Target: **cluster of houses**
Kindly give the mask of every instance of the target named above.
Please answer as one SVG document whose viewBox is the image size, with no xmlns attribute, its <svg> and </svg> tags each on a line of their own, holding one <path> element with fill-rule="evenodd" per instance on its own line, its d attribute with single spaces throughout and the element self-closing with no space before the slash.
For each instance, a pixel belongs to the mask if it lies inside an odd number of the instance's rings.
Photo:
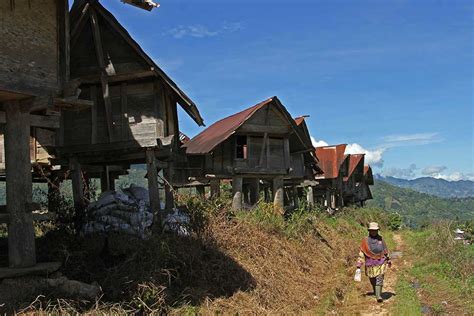
<svg viewBox="0 0 474 316">
<path fill-rule="evenodd" d="M 6 182 L 6 205 L 0 207 L 0 220 L 8 224 L 9 264 L 12 269 L 36 265 L 33 221 L 42 219 L 41 214 L 34 214 L 35 206 L 32 202 L 32 182 L 46 182 L 51 193 L 58 189 L 58 183 L 66 178 L 72 180 L 75 208 L 82 209 L 87 203 L 87 179 L 100 178 L 102 191 L 114 189 L 115 180 L 134 164 L 146 164 L 150 203 L 159 216 L 162 203 L 167 210 L 174 206 L 173 189 L 192 186 L 203 195 L 207 186 L 212 197 L 220 195 L 221 181 L 231 181 L 234 209 L 241 209 L 254 204 L 261 199 L 271 202 L 282 212 L 287 207 L 297 207 L 303 194 L 309 205 L 318 204 L 333 210 L 346 205 L 361 205 L 371 197 L 369 186 L 374 183 L 370 167 L 364 164 L 364 155 L 345 154 L 345 145 L 313 148 L 305 117 L 293 118 L 276 96 L 216 122 L 191 139 L 179 132 L 177 109 L 179 105 L 199 126 L 204 126 L 204 121 L 196 105 L 143 50 L 111 13 L 98 0 L 75 0 L 70 11 L 68 0 L 11 0 L 0 2 L 2 25 L 0 30 L 0 178 Z M 149 0 L 128 0 L 124 2 L 149 10 L 158 5 Z"/>
</svg>

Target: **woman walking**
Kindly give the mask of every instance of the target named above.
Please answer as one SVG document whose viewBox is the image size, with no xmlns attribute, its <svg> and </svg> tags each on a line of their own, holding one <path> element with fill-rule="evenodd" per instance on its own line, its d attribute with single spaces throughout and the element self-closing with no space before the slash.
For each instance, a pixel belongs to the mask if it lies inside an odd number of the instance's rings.
<svg viewBox="0 0 474 316">
<path fill-rule="evenodd" d="M 363 263 L 365 262 L 365 274 L 369 277 L 377 302 L 383 302 L 382 294 L 382 290 L 384 279 L 384 275 L 391 263 L 387 247 L 383 239 L 379 234 L 379 225 L 375 222 L 371 222 L 368 228 L 369 236 L 363 239 L 361 243 L 357 264 L 357 269 L 360 269 Z"/>
</svg>

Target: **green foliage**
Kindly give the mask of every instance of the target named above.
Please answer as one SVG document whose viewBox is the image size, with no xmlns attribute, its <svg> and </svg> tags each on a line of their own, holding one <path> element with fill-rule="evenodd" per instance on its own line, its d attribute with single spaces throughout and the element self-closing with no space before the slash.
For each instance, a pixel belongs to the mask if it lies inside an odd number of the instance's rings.
<svg viewBox="0 0 474 316">
<path fill-rule="evenodd" d="M 449 304 L 456 305 L 468 314 L 474 313 L 474 303 L 472 299 L 474 292 L 474 245 L 465 245 L 461 242 L 455 241 L 453 231 L 455 227 L 452 222 L 441 222 L 422 231 L 408 231 L 405 235 L 409 245 L 408 254 L 413 258 L 415 263 L 409 272 L 410 276 L 419 282 L 423 290 L 424 300 L 431 310 L 435 313 L 440 313 L 444 312 L 444 306 L 439 304 L 443 301 L 449 301 Z"/>
<path fill-rule="evenodd" d="M 388 227 L 392 230 L 397 230 L 401 228 L 402 222 L 402 217 L 400 214 L 396 213 L 390 213 L 388 216 Z"/>
<path fill-rule="evenodd" d="M 396 303 L 394 306 L 392 311 L 394 315 L 421 315 L 422 308 L 420 303 L 417 297 L 415 288 L 410 283 L 405 276 L 400 276 L 397 283 L 396 288 L 396 292 L 397 294 L 396 299 Z"/>
<path fill-rule="evenodd" d="M 374 199 L 368 202 L 368 206 L 372 206 L 381 208 L 389 212 L 395 213 L 396 212 L 402 216 L 405 224 L 410 227 L 421 227 L 428 226 L 434 221 L 445 219 L 460 221 L 472 220 L 474 217 L 474 198 L 457 198 L 445 199 L 422 193 L 409 189 L 396 187 L 378 179 L 372 189 Z"/>
</svg>

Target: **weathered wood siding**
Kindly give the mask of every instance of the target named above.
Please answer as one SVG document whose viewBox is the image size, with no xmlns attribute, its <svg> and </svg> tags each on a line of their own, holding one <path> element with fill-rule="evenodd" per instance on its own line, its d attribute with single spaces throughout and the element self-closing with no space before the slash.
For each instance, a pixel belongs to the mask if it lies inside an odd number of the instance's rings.
<svg viewBox="0 0 474 316">
<path fill-rule="evenodd" d="M 2 0 L 0 4 L 0 45 L 1 49 L 0 60 L 0 90 L 4 90 L 29 94 L 35 94 L 39 92 L 49 93 L 60 89 L 60 75 L 59 44 L 58 35 L 60 34 L 58 26 L 61 20 L 58 14 L 59 3 L 65 1 L 59 0 L 16 0 L 12 1 Z"/>
<path fill-rule="evenodd" d="M 177 121 L 176 102 L 166 89 L 156 80 L 146 82 L 129 84 L 123 83 L 110 87 L 110 99 L 112 104 L 113 134 L 113 143 L 128 142 L 134 142 L 139 146 L 155 141 L 160 138 L 178 134 Z M 81 98 L 94 101 L 94 105 L 89 109 L 81 111 L 64 111 L 64 142 L 66 146 L 73 145 L 85 145 L 110 143 L 108 133 L 106 111 L 101 86 L 85 86 L 81 94 Z"/>
</svg>

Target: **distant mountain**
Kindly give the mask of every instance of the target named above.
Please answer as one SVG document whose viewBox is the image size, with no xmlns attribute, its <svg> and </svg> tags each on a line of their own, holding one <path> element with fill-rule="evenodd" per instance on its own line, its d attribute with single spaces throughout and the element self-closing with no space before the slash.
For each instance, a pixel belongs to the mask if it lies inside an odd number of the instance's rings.
<svg viewBox="0 0 474 316">
<path fill-rule="evenodd" d="M 376 179 L 382 180 L 393 185 L 404 188 L 409 188 L 419 192 L 433 195 L 444 198 L 459 197 L 457 198 L 470 197 L 474 197 L 474 181 L 465 180 L 455 181 L 449 181 L 442 179 L 438 179 L 430 177 L 423 177 L 411 180 L 401 179 L 389 176 L 385 177 L 376 174 Z"/>
<path fill-rule="evenodd" d="M 375 206 L 380 207 L 390 212 L 397 212 L 402 215 L 405 223 L 410 226 L 414 227 L 429 223 L 433 221 L 445 219 L 451 220 L 470 221 L 474 220 L 474 197 L 458 198 L 441 198 L 436 196 L 418 192 L 412 189 L 397 187 L 379 179 L 377 179 L 372 189 L 373 200 L 368 201 L 368 206 Z"/>
</svg>

